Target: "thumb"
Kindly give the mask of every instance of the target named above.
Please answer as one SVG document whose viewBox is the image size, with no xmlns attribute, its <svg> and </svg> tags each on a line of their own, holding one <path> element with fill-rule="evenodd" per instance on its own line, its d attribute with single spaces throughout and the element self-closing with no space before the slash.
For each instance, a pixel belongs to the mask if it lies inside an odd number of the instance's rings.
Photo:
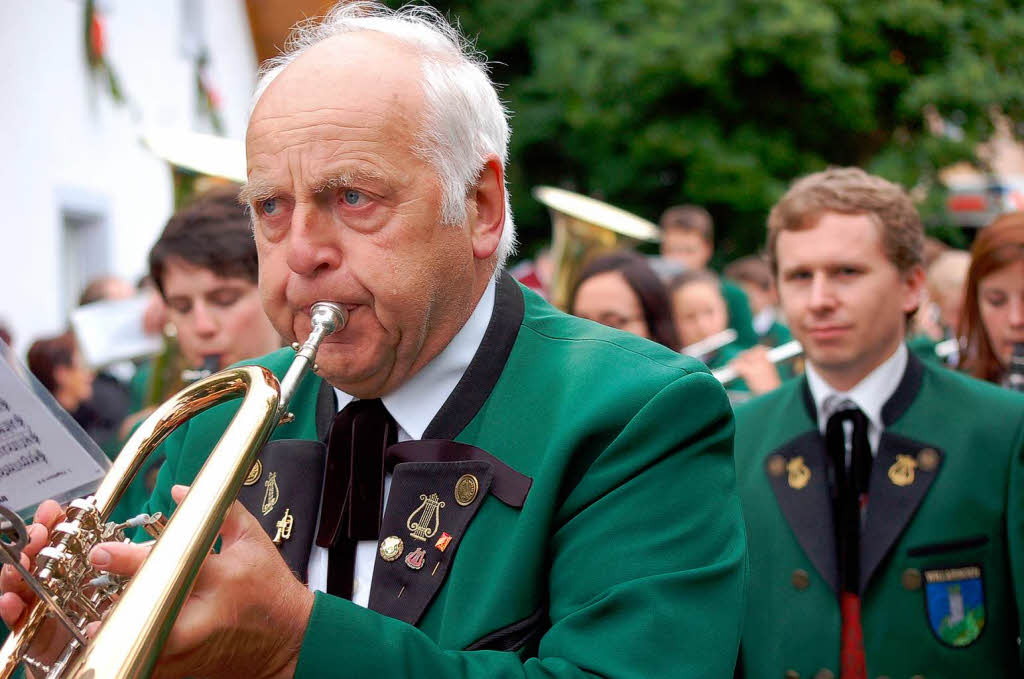
<svg viewBox="0 0 1024 679">
<path fill-rule="evenodd" d="M 222 542 L 222 551 L 255 532 L 261 534 L 265 533 L 255 517 L 238 501 L 234 501 L 231 506 L 225 518 L 221 528 L 220 535 Z"/>
</svg>

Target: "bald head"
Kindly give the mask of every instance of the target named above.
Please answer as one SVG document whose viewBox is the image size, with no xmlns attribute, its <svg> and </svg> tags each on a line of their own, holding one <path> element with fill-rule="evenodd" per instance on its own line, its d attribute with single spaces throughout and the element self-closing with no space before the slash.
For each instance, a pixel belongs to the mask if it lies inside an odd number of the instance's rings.
<svg viewBox="0 0 1024 679">
<path fill-rule="evenodd" d="M 263 118 L 285 115 L 302 115 L 321 110 L 357 110 L 375 114 L 382 112 L 401 118 L 406 124 L 415 123 L 414 133 L 418 132 L 422 124 L 423 95 L 422 86 L 422 57 L 409 46 L 390 36 L 374 31 L 361 31 L 338 35 L 320 42 L 301 54 L 283 69 L 261 94 L 253 110 L 250 129 Z"/>
<path fill-rule="evenodd" d="M 492 158 L 500 165 L 502 177 L 507 157 L 509 130 L 506 114 L 487 75 L 488 68 L 482 57 L 438 11 L 425 5 L 407 5 L 396 11 L 376 2 L 340 2 L 321 20 L 310 20 L 295 27 L 289 36 L 287 52 L 264 63 L 253 99 L 255 113 L 274 116 L 263 96 L 284 72 L 301 81 L 295 94 L 303 98 L 311 87 L 314 91 L 336 86 L 366 97 L 365 83 L 377 84 L 378 78 L 391 78 L 386 96 L 411 95 L 398 101 L 402 108 L 396 115 L 404 131 L 415 135 L 413 147 L 417 155 L 432 164 L 441 181 L 442 221 L 453 225 L 465 222 L 468 193 Z M 497 256 L 499 266 L 515 249 L 515 236 L 511 210 L 504 197 L 504 227 Z M 290 68 L 314 52 L 320 52 L 310 69 L 301 71 Z"/>
</svg>

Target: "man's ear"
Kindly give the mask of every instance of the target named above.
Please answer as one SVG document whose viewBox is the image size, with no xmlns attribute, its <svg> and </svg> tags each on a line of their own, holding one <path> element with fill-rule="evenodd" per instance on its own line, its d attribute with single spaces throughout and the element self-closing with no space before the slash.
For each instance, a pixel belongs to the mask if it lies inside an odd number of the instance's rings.
<svg viewBox="0 0 1024 679">
<path fill-rule="evenodd" d="M 476 215 L 470 225 L 474 256 L 478 259 L 489 259 L 495 254 L 505 225 L 505 192 L 504 171 L 500 161 L 496 156 L 488 157 L 475 185 L 470 191 L 469 198 L 475 209 L 469 212 Z"/>
<path fill-rule="evenodd" d="M 920 265 L 916 265 L 902 274 L 904 299 L 903 302 L 903 309 L 905 313 L 910 314 L 914 313 L 920 306 L 922 302 L 926 279 L 924 268 Z"/>
</svg>

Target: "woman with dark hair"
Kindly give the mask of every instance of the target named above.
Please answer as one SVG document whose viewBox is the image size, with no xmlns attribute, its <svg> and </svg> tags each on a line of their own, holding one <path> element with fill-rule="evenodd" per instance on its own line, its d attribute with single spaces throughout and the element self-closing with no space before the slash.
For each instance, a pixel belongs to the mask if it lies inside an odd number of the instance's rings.
<svg viewBox="0 0 1024 679">
<path fill-rule="evenodd" d="M 971 249 L 971 259 L 964 296 L 964 307 L 960 325 L 964 350 L 960 368 L 977 378 L 996 383 L 1006 383 L 1015 345 L 1024 344 L 1024 212 L 1015 212 L 1001 216 L 979 233 Z"/>
<path fill-rule="evenodd" d="M 678 350 L 680 343 L 675 329 L 667 290 L 642 255 L 629 251 L 620 251 L 595 258 L 585 266 L 571 298 L 570 313 L 653 340 L 674 350 Z"/>
<path fill-rule="evenodd" d="M 85 406 L 93 394 L 93 382 L 95 375 L 85 364 L 78 349 L 74 336 L 71 332 L 66 332 L 58 336 L 36 340 L 30 347 L 27 354 L 27 363 L 30 371 L 54 397 L 61 406 L 91 435 L 92 414 Z"/>
</svg>

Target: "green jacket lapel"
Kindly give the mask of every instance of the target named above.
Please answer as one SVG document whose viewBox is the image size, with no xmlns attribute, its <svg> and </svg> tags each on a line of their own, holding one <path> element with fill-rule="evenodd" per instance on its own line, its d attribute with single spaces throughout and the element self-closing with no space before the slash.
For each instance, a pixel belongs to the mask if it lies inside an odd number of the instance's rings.
<svg viewBox="0 0 1024 679">
<path fill-rule="evenodd" d="M 939 470 L 944 454 L 936 447 L 887 431 L 882 436 L 873 466 L 869 486 L 866 522 L 861 541 L 859 589 L 862 595 L 881 563 L 905 529 L 929 490 Z"/>
<path fill-rule="evenodd" d="M 391 489 L 381 528 L 381 548 L 376 558 L 368 608 L 413 625 L 417 624 L 442 586 L 465 532 L 489 494 L 514 509 L 522 509 L 533 480 L 516 471 L 482 449 L 462 443 L 442 440 L 406 441 L 390 446 L 387 453 L 387 467 L 393 470 Z"/>
<path fill-rule="evenodd" d="M 494 309 L 480 346 L 455 389 L 435 416 L 424 432 L 423 439 L 454 439 L 471 422 L 488 398 L 502 373 L 523 321 L 525 307 L 523 295 L 518 283 L 506 271 L 501 271 L 496 282 Z"/>
<path fill-rule="evenodd" d="M 833 590 L 838 590 L 838 570 L 831 502 L 827 477 L 827 467 L 823 439 L 816 430 L 811 430 L 789 441 L 766 458 L 765 471 L 783 515 L 810 561 Z"/>
<path fill-rule="evenodd" d="M 919 396 L 923 384 L 924 368 L 921 362 L 913 353 L 909 353 L 907 366 L 899 385 L 882 410 L 882 417 L 885 428 L 875 455 L 869 487 L 867 515 L 861 544 L 859 589 L 862 595 L 881 563 L 908 525 L 930 488 L 941 466 L 944 455 L 939 447 L 897 434 L 889 429 L 911 406 Z"/>
<path fill-rule="evenodd" d="M 493 476 L 491 465 L 478 459 L 456 462 L 406 462 L 394 467 L 389 498 L 381 526 L 381 547 L 376 557 L 368 605 L 370 609 L 413 625 L 417 624 L 443 583 L 462 537 L 490 489 Z M 389 552 L 384 547 L 390 543 L 397 546 Z"/>
</svg>

